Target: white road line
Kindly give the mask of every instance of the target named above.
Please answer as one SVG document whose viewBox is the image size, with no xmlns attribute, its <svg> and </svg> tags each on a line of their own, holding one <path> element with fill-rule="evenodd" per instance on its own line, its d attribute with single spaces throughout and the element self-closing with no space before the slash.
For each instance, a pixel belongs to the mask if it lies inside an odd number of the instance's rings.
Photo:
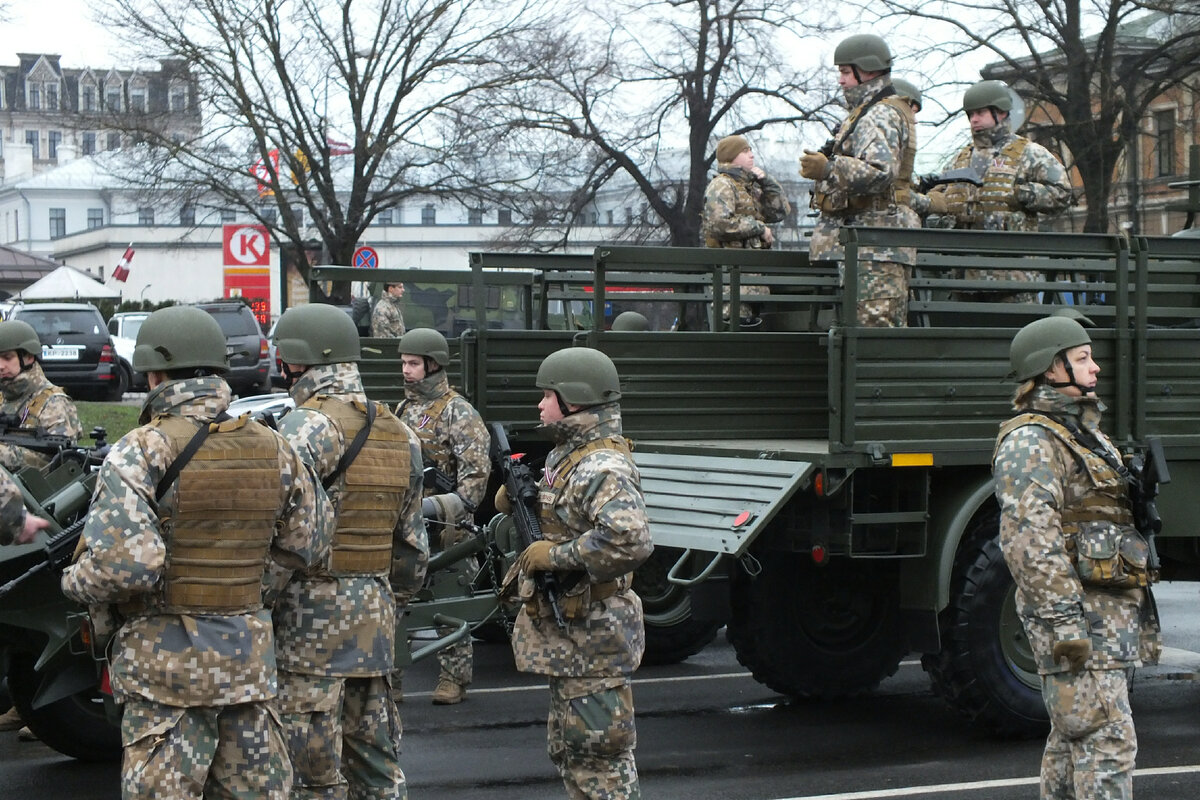
<svg viewBox="0 0 1200 800">
<path fill-rule="evenodd" d="M 734 672 L 704 675 L 646 678 L 635 678 L 633 682 L 636 685 L 642 685 L 725 679 L 753 678 L 749 672 Z M 469 694 L 495 694 L 534 691 L 545 691 L 548 687 L 542 684 L 538 685 L 499 687 L 482 689 L 470 689 Z M 430 696 L 433 692 L 406 692 L 405 697 L 419 697 Z"/>
</svg>

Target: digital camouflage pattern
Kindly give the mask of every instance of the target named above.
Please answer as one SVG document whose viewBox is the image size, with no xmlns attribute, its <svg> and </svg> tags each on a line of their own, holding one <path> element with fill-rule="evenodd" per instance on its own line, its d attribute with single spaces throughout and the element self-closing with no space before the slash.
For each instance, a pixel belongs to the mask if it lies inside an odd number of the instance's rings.
<svg viewBox="0 0 1200 800">
<path fill-rule="evenodd" d="M 26 512 L 21 491 L 15 481 L 6 470 L 0 469 L 0 545 L 11 544 L 22 531 L 24 524 Z"/>
<path fill-rule="evenodd" d="M 844 262 L 845 254 L 839 239 L 841 227 L 851 225 L 912 228 L 920 226 L 919 218 L 912 208 L 895 200 L 895 185 L 900 175 L 904 152 L 914 134 L 898 109 L 879 101 L 860 114 L 852 133 L 843 139 L 844 134 L 859 107 L 864 106 L 890 85 L 890 77 L 884 75 L 845 90 L 846 100 L 853 109 L 834 139 L 841 143 L 829 161 L 829 174 L 815 183 L 814 192 L 827 197 L 826 206 L 837 210 L 822 210 L 813 231 L 809 253 L 810 260 Z M 907 315 L 908 274 L 917 259 L 914 248 L 863 247 L 858 250 L 860 265 L 857 286 L 859 304 L 858 324 L 871 327 L 905 326 Z M 853 210 L 856 205 L 867 205 L 860 210 Z"/>
<path fill-rule="evenodd" d="M 13 415 L 21 421 L 21 427 L 40 428 L 49 434 L 65 436 L 75 441 L 81 436 L 82 431 L 74 401 L 46 378 L 39 363 L 35 361 L 30 368 L 11 379 L 0 381 L 0 394 L 4 395 L 0 407 L 0 414 Z M 26 465 L 40 468 L 49 462 L 49 456 L 14 445 L 0 443 L 0 465 L 11 471 L 15 471 Z"/>
<path fill-rule="evenodd" d="M 379 338 L 399 338 L 406 332 L 401 306 L 401 298 L 392 297 L 385 290 L 377 300 L 371 314 L 371 336 Z"/>
<path fill-rule="evenodd" d="M 760 179 L 745 169 L 727 164 L 720 164 L 716 175 L 706 187 L 701 222 L 701 233 L 708 247 L 765 249 L 771 247 L 763 238 L 769 224 L 783 221 L 791 209 L 779 183 L 768 175 Z"/>
<path fill-rule="evenodd" d="M 634 756 L 636 737 L 632 688 L 628 678 L 566 678 L 550 676 L 550 708 L 548 719 L 548 752 L 551 760 L 559 770 L 570 800 L 601 798 L 607 800 L 635 800 L 641 796 Z"/>
<path fill-rule="evenodd" d="M 455 494 L 472 507 L 478 507 L 485 497 L 490 472 L 490 436 L 478 412 L 467 400 L 451 390 L 446 371 L 441 369 L 419 381 L 405 384 L 405 399 L 397 409 L 399 417 L 420 437 L 424 460 L 437 465 L 455 484 Z M 469 636 L 437 653 L 441 675 L 464 687 L 469 686 L 473 679 L 473 649 Z M 458 543 L 468 534 L 465 528 L 453 528 L 430 537 L 446 544 Z M 454 630 L 453 626 L 443 626 L 438 629 L 439 635 L 447 635 Z M 431 487 L 424 490 L 424 496 L 437 496 L 437 490 Z M 431 415 L 439 405 L 442 410 L 435 416 Z M 463 516 L 468 519 L 472 516 L 467 511 Z M 446 403 L 438 402 L 449 395 Z"/>
<path fill-rule="evenodd" d="M 1042 692 L 1052 723 L 1051 732 L 1046 744 L 1041 770 L 1041 797 L 1045 800 L 1132 800 L 1132 779 L 1137 751 L 1137 741 L 1129 699 L 1128 684 L 1129 670 L 1087 670 L 1080 674 L 1058 673 L 1042 676 Z"/>
</svg>

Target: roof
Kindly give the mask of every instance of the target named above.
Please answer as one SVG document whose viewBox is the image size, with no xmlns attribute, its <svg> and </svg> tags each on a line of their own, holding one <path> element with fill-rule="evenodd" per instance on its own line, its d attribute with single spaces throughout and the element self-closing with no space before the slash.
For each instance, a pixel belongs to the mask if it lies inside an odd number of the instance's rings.
<svg viewBox="0 0 1200 800">
<path fill-rule="evenodd" d="M 57 262 L 11 247 L 0 245 L 0 283 L 17 283 L 24 282 L 31 283 L 45 276 L 62 265 Z"/>
</svg>

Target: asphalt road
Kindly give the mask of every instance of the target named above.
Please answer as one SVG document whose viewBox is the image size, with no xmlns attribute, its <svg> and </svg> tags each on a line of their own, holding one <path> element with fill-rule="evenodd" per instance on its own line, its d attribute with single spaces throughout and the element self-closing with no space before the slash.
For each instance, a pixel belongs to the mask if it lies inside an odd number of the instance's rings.
<svg viewBox="0 0 1200 800">
<path fill-rule="evenodd" d="M 907 797 L 1000 800 L 1036 797 L 1041 741 L 998 741 L 986 737 L 950 711 L 932 693 L 915 656 L 870 696 L 842 702 L 789 702 L 754 681 L 737 663 L 731 648 L 721 638 L 705 651 L 681 665 L 641 669 L 635 679 L 639 740 L 637 756 L 645 798 L 744 798 L 756 800 L 797 800 Z M 534 800 L 565 796 L 544 751 L 546 691 L 540 680 L 515 673 L 507 645 L 476 643 L 476 681 L 465 704 L 435 708 L 429 701 L 437 667 L 427 662 L 414 666 L 405 678 L 404 761 L 411 797 L 435 800 Z M 1132 700 L 1140 747 L 1135 787 L 1138 797 L 1160 800 L 1195 800 L 1200 794 L 1200 617 L 1196 585 L 1163 585 L 1158 592 L 1168 646 L 1164 665 L 1139 671 Z M 116 765 L 85 765 L 60 756 L 41 745 L 17 742 L 15 733 L 0 733 L 0 782 L 5 797 L 110 800 L 119 796 Z"/>
</svg>

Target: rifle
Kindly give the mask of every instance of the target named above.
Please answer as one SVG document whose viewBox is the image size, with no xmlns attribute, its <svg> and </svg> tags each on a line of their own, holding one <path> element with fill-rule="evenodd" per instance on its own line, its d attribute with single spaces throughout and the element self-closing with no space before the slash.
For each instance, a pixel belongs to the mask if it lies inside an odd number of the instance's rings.
<svg viewBox="0 0 1200 800">
<path fill-rule="evenodd" d="M 1135 526 L 1149 544 L 1149 569 L 1157 571 L 1160 565 L 1153 538 L 1161 531 L 1162 521 L 1155 504 L 1160 485 L 1170 483 L 1170 476 L 1161 442 L 1158 437 L 1147 437 L 1146 447 L 1132 455 L 1128 460 L 1129 488 Z"/>
<path fill-rule="evenodd" d="M 512 508 L 512 517 L 523 549 L 544 538 L 541 532 L 537 508 L 537 482 L 533 477 L 529 467 L 514 458 L 503 426 L 497 422 L 488 425 L 491 436 L 490 455 L 493 463 L 501 473 Z M 558 627 L 565 630 L 567 626 L 560 604 L 561 591 L 557 577 L 551 572 L 537 572 L 533 577 L 536 585 L 549 604 Z"/>
<path fill-rule="evenodd" d="M 52 536 L 44 546 L 45 558 L 23 573 L 0 587 L 0 599 L 24 582 L 49 569 L 61 572 L 71 563 L 86 519 L 86 514 L 67 528 Z"/>
<path fill-rule="evenodd" d="M 919 192 L 923 194 L 940 185 L 959 182 L 969 183 L 976 186 L 983 186 L 984 172 L 974 167 L 965 167 L 945 171 L 939 174 L 920 176 L 917 182 Z"/>
<path fill-rule="evenodd" d="M 50 434 L 40 427 L 25 427 L 21 418 L 14 414 L 0 414 L 0 442 L 46 454 L 54 454 L 66 449 L 75 447 L 76 443 L 68 436 Z"/>
</svg>

